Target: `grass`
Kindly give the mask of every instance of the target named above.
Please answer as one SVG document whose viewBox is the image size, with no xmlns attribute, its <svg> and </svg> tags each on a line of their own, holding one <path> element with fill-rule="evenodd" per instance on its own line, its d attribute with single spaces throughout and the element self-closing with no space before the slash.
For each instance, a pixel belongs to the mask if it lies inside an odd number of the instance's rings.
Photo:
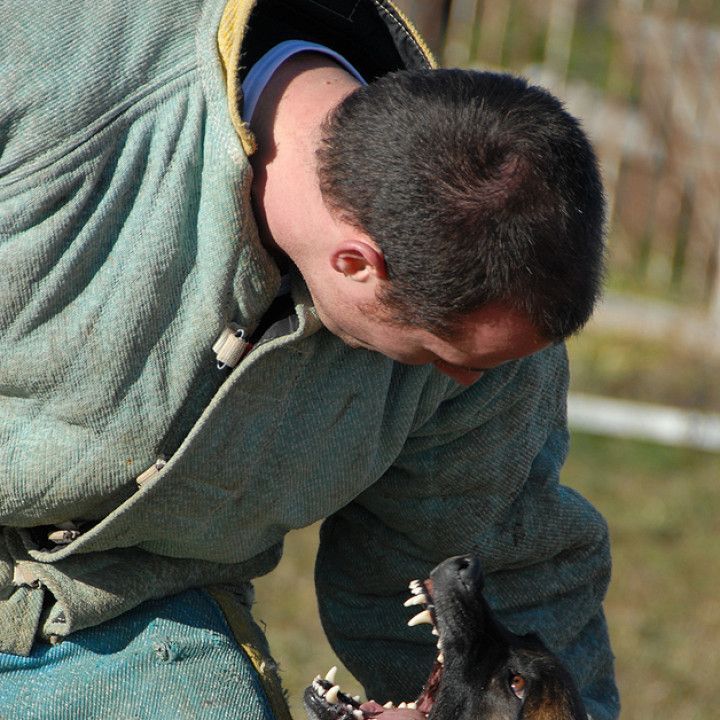
<svg viewBox="0 0 720 720">
<path fill-rule="evenodd" d="M 720 357 L 713 357 L 703 352 L 703 347 L 689 348 L 676 343 L 655 339 L 645 339 L 632 335 L 596 329 L 591 332 L 585 332 L 569 341 L 572 372 L 572 390 L 663 405 L 668 405 L 705 412 L 720 412 Z"/>
<path fill-rule="evenodd" d="M 575 435 L 573 439 L 573 445 L 566 469 L 566 482 L 581 490 L 608 518 L 613 545 L 614 574 L 606 606 L 617 663 L 617 671 L 624 708 L 622 717 L 626 720 L 660 717 L 678 720 L 698 720 L 713 717 L 720 674 L 720 655 L 716 652 L 720 629 L 720 559 L 714 551 L 720 532 L 720 456 L 635 442 Z"/>
<path fill-rule="evenodd" d="M 574 434 L 570 455 L 564 471 L 564 482 L 578 489 L 598 507 L 608 519 L 613 544 L 614 572 L 606 608 L 617 664 L 617 676 L 623 702 L 622 720 L 669 718 L 676 720 L 706 720 L 717 715 L 715 695 L 720 687 L 720 557 L 717 552 L 720 527 L 720 455 L 644 443 Z M 589 331 L 570 344 L 575 389 L 715 411 L 720 410 L 719 369 L 711 361 L 675 348 Z M 304 718 L 300 700 L 304 686 L 318 673 L 323 673 L 337 661 L 322 633 L 318 619 L 312 579 L 318 527 L 312 527 L 289 535 L 283 560 L 274 573 L 257 581 L 258 599 L 255 615 L 266 623 L 270 641 L 281 668 L 295 719 Z M 342 667 L 337 679 L 354 694 L 363 692 Z"/>
<path fill-rule="evenodd" d="M 338 660 L 326 640 L 320 623 L 314 589 L 313 574 L 314 560 L 318 543 L 318 524 L 290 534 L 286 538 L 284 555 L 277 569 L 271 574 L 256 581 L 256 603 L 253 614 L 261 624 L 265 624 L 272 651 L 279 664 L 284 686 L 288 694 L 293 718 L 300 720 L 305 717 L 301 702 L 303 690 L 317 673 L 324 675 L 331 666 L 338 665 L 339 669 L 337 679 L 344 691 L 354 694 L 365 694 L 360 686 Z"/>
</svg>

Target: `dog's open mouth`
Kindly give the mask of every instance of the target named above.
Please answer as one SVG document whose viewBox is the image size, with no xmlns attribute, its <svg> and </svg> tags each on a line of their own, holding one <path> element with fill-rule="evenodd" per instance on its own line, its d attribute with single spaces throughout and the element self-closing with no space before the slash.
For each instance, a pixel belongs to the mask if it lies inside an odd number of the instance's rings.
<svg viewBox="0 0 720 720">
<path fill-rule="evenodd" d="M 342 691 L 339 685 L 335 682 L 336 668 L 332 668 L 324 678 L 317 676 L 311 685 L 305 690 L 304 701 L 306 706 L 311 713 L 320 720 L 367 720 L 380 717 L 384 720 L 402 719 L 407 720 L 423 720 L 427 718 L 433 706 L 442 675 L 444 659 L 443 655 L 442 640 L 436 623 L 435 608 L 432 597 L 432 580 L 428 579 L 423 582 L 414 579 L 409 586 L 411 597 L 404 603 L 406 607 L 417 608 L 418 611 L 407 624 L 413 626 L 427 623 L 432 626 L 431 633 L 437 637 L 438 655 L 420 696 L 413 701 L 400 703 L 396 706 L 391 703 L 381 705 L 373 700 L 361 703 L 358 696 L 352 697 Z"/>
</svg>

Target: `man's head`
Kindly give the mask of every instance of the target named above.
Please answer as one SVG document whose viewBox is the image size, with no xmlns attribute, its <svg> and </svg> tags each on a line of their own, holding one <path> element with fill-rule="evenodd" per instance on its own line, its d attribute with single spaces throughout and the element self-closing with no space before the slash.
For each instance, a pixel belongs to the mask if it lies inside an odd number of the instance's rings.
<svg viewBox="0 0 720 720">
<path fill-rule="evenodd" d="M 510 75 L 456 70 L 440 70 L 390 74 L 346 96 L 325 121 L 318 153 L 318 175 L 322 197 L 333 214 L 374 241 L 384 264 L 380 266 L 378 301 L 389 321 L 422 329 L 442 338 L 457 338 L 464 320 L 486 307 L 503 307 L 522 317 L 548 341 L 563 339 L 579 329 L 588 320 L 599 292 L 603 268 L 604 198 L 595 156 L 576 120 L 547 92 Z"/>
<path fill-rule="evenodd" d="M 472 384 L 484 370 L 534 352 L 576 331 L 588 319 L 599 291 L 603 257 L 603 198 L 595 158 L 584 134 L 555 98 L 517 78 L 498 74 L 446 70 L 392 74 L 361 88 L 351 75 L 325 56 L 305 52 L 283 63 L 261 96 L 251 124 L 258 140 L 259 151 L 253 157 L 253 200 L 263 242 L 279 257 L 286 256 L 298 267 L 310 291 L 317 314 L 327 329 L 351 346 L 368 348 L 406 364 L 431 364 L 460 383 Z"/>
</svg>

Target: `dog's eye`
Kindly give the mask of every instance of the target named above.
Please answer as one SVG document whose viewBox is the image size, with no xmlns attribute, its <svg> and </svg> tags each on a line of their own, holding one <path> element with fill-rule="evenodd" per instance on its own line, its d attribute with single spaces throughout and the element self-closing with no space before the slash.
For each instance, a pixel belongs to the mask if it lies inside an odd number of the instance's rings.
<svg viewBox="0 0 720 720">
<path fill-rule="evenodd" d="M 509 677 L 509 685 L 515 696 L 521 700 L 525 698 L 526 685 L 526 681 L 523 676 L 512 672 Z"/>
</svg>

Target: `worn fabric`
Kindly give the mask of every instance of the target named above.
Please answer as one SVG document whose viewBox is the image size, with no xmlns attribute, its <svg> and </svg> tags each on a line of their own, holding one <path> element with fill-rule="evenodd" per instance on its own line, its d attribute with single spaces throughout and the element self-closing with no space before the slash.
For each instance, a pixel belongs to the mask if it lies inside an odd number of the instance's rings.
<svg viewBox="0 0 720 720">
<path fill-rule="evenodd" d="M 402 601 L 408 579 L 422 576 L 448 555 L 474 551 L 484 560 L 490 600 L 513 630 L 537 632 L 572 665 L 595 720 L 612 719 L 618 709 L 601 603 L 611 571 L 606 524 L 589 503 L 557 481 L 567 449 L 566 417 L 567 365 L 562 345 L 494 370 L 466 389 L 431 368 L 403 366 L 375 353 L 348 348 L 320 325 L 301 277 L 294 277 L 292 331 L 257 346 L 234 370 L 218 370 L 213 345 L 227 326 L 254 331 L 279 288 L 279 271 L 260 243 L 250 204 L 252 134 L 242 119 L 241 81 L 248 66 L 276 42 L 296 37 L 328 45 L 344 55 L 369 80 L 391 70 L 429 65 L 422 43 L 388 3 L 377 0 L 238 1 L 79 2 L 17 2 L 0 28 L 2 58 L 0 109 L 0 651 L 31 657 L 36 638 L 71 637 L 153 599 L 218 582 L 239 586 L 276 565 L 285 533 L 325 517 L 316 580 L 324 626 L 336 650 L 375 698 L 410 696 L 418 689 L 434 650 L 426 637 L 405 625 Z"/>
<path fill-rule="evenodd" d="M 0 655 L 0 711 L 5 720 L 175 720 L 289 720 L 289 712 L 280 692 L 270 695 L 278 685 L 275 677 L 262 682 L 251 653 L 263 658 L 263 668 L 271 668 L 273 663 L 261 641 L 247 641 L 250 635 L 261 635 L 255 629 L 248 609 L 226 592 L 218 591 L 229 615 L 208 592 L 192 590 L 165 599 L 146 602 L 119 618 L 76 633 L 59 645 L 36 644 L 29 656 Z"/>
</svg>

